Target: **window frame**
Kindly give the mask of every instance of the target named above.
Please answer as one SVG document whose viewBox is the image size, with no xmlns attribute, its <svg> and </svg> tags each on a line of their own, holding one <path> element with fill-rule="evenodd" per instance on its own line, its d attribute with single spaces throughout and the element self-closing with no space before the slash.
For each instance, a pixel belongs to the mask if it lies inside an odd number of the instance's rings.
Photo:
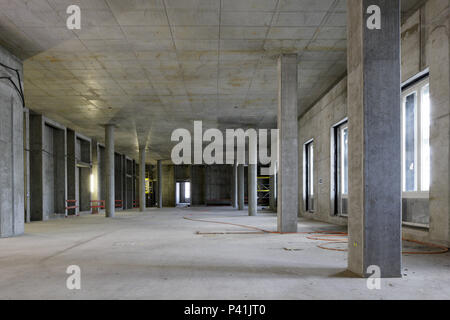
<svg viewBox="0 0 450 320">
<path fill-rule="evenodd" d="M 331 215 L 335 216 L 344 217 L 348 217 L 348 212 L 346 213 L 342 212 L 342 201 L 343 197 L 341 195 L 342 183 L 342 179 L 341 175 L 342 171 L 342 142 L 341 137 L 342 131 L 346 128 L 348 133 L 349 124 L 347 117 L 332 126 L 331 131 L 331 172 L 333 179 L 332 178 L 331 195 L 331 204 L 332 206 Z M 348 202 L 348 192 L 346 196 Z"/>
<path fill-rule="evenodd" d="M 402 90 L 401 101 L 401 168 L 402 190 L 402 198 L 406 199 L 410 198 L 421 199 L 429 198 L 429 191 L 423 191 L 422 184 L 423 167 L 422 144 L 423 139 L 422 120 L 422 104 L 424 88 L 429 87 L 429 75 L 412 84 L 407 86 L 406 88 Z M 415 93 L 415 99 L 414 138 L 415 152 L 414 156 L 415 160 L 414 176 L 415 184 L 415 191 L 405 191 L 405 164 L 404 160 L 405 154 L 405 139 L 406 141 L 405 132 L 406 127 L 405 118 L 405 105 L 407 97 Z"/>
<path fill-rule="evenodd" d="M 315 189 L 314 176 L 314 156 L 315 142 L 313 138 L 304 143 L 303 152 L 303 174 L 304 180 L 303 178 L 304 189 L 303 187 L 304 210 L 305 212 L 314 213 L 315 211 L 315 192 L 314 187 Z M 311 194 L 313 200 L 311 207 L 310 198 Z M 310 147 L 312 147 L 312 158 L 311 160 Z M 312 172 L 312 178 L 310 175 Z"/>
</svg>

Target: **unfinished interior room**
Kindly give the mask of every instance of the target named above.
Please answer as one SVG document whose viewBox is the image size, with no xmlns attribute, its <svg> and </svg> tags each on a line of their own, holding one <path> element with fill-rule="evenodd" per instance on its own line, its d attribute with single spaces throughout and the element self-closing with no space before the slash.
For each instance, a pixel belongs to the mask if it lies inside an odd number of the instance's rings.
<svg viewBox="0 0 450 320">
<path fill-rule="evenodd" d="M 450 299 L 450 33 L 450 0 L 0 0 L 0 300 L 32 299 L 268 300 L 347 300 Z"/>
</svg>

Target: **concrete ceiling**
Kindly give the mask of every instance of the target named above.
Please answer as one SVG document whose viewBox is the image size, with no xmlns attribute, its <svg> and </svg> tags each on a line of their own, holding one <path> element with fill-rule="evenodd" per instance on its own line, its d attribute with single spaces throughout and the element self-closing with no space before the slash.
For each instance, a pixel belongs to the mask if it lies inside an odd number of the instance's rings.
<svg viewBox="0 0 450 320">
<path fill-rule="evenodd" d="M 150 150 L 147 161 L 152 162 L 158 159 L 169 159 L 171 150 L 170 135 L 175 128 L 192 128 L 193 120 L 203 120 L 205 127 L 229 128 L 242 127 L 271 128 L 276 126 L 277 102 L 277 56 L 281 53 L 299 53 L 299 113 L 303 113 L 332 85 L 344 75 L 346 70 L 346 0 L 83 0 L 0 0 L 0 44 L 24 60 L 25 92 L 28 107 L 84 134 L 103 141 L 104 131 L 101 124 L 117 123 L 116 150 L 136 157 L 139 144 L 146 144 Z M 81 9 L 82 30 L 72 30 L 66 28 L 67 6 L 78 4 Z"/>
</svg>

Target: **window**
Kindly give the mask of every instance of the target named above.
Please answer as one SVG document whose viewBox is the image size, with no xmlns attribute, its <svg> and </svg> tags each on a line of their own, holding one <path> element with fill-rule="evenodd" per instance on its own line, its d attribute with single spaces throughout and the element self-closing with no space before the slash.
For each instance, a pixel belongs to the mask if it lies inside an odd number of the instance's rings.
<svg viewBox="0 0 450 320">
<path fill-rule="evenodd" d="M 190 182 L 177 182 L 176 185 L 176 205 L 181 204 L 190 203 L 191 191 L 191 186 Z"/>
<path fill-rule="evenodd" d="M 419 193 L 425 194 L 429 192 L 430 180 L 430 100 L 428 79 L 418 83 L 404 91 L 402 95 L 402 189 L 404 197 L 410 194 L 418 195 Z"/>
<path fill-rule="evenodd" d="M 313 140 L 305 145 L 305 153 L 304 157 L 305 161 L 305 165 L 304 169 L 305 173 L 305 207 L 306 211 L 313 212 L 315 207 L 314 200 L 314 145 Z"/>
<path fill-rule="evenodd" d="M 334 155 L 335 191 L 335 215 L 347 215 L 348 211 L 348 122 L 345 120 L 334 127 Z"/>
<path fill-rule="evenodd" d="M 186 182 L 185 185 L 185 193 L 184 198 L 185 196 L 186 201 L 189 200 L 190 200 L 191 194 L 191 189 L 190 191 L 191 186 L 190 182 Z"/>
</svg>

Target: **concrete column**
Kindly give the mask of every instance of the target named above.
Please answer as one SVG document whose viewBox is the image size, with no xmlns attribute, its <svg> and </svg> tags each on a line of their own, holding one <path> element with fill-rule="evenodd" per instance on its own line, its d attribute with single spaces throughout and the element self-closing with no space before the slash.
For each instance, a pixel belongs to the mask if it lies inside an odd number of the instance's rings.
<svg viewBox="0 0 450 320">
<path fill-rule="evenodd" d="M 106 217 L 113 218 L 115 214 L 115 165 L 114 142 L 114 125 L 105 125 L 105 163 L 106 171 L 105 169 L 106 177 L 106 205 L 105 207 Z"/>
<path fill-rule="evenodd" d="M 288 54 L 286 55 L 281 55 L 278 62 L 278 77 L 279 87 L 278 116 L 279 142 L 279 153 L 278 157 L 279 167 L 278 200 L 278 231 L 284 233 L 297 232 L 298 210 L 298 100 L 297 93 L 298 89 L 297 78 L 298 73 L 297 54 Z"/>
<path fill-rule="evenodd" d="M 426 18 L 429 30 L 431 30 L 429 37 L 429 42 L 431 46 L 429 53 L 430 81 L 431 117 L 430 136 L 431 158 L 431 171 L 430 200 L 429 204 L 430 212 L 430 239 L 433 241 L 443 245 L 450 246 L 450 137 L 449 129 L 450 127 L 450 93 L 449 89 L 450 85 L 449 55 L 449 42 L 450 22 L 448 16 L 448 7 L 449 5 L 447 1 L 428 1 L 424 10 L 427 14 Z"/>
<path fill-rule="evenodd" d="M 158 208 L 162 208 L 163 207 L 163 203 L 162 180 L 162 162 L 163 161 L 159 160 L 157 162 L 157 171 L 158 189 Z"/>
<path fill-rule="evenodd" d="M 249 216 L 256 216 L 257 214 L 257 165 L 255 164 L 250 164 L 248 167 L 248 210 Z"/>
<path fill-rule="evenodd" d="M 121 169 L 122 190 L 123 210 L 127 210 L 128 197 L 127 190 L 127 170 L 126 166 L 127 162 L 127 158 L 126 155 L 122 155 L 121 159 L 122 163 Z"/>
<path fill-rule="evenodd" d="M 271 177 L 270 175 L 270 181 L 269 179 L 270 186 L 269 201 L 270 209 L 275 212 L 277 211 L 276 202 L 276 190 L 277 186 L 276 179 L 276 175 L 272 175 Z"/>
<path fill-rule="evenodd" d="M 248 212 L 249 216 L 257 216 L 257 145 L 249 143 L 249 155 L 248 178 Z"/>
<path fill-rule="evenodd" d="M 235 163 L 233 166 L 233 171 L 232 190 L 232 204 L 233 208 L 237 209 L 238 207 L 238 165 Z"/>
<path fill-rule="evenodd" d="M 144 213 L 146 206 L 145 181 L 146 155 L 145 147 L 140 147 L 139 152 L 139 201 L 140 211 Z"/>
<path fill-rule="evenodd" d="M 244 177 L 244 165 L 240 164 L 238 166 L 238 209 L 240 210 L 244 210 L 245 205 L 244 200 L 244 188 L 245 184 Z"/>
<path fill-rule="evenodd" d="M 401 146 L 400 77 L 400 0 L 348 0 L 348 106 L 349 128 L 349 217 L 348 221 L 349 241 L 348 266 L 349 270 L 361 276 L 370 276 L 373 271 L 368 270 L 369 265 L 380 267 L 381 277 L 401 277 L 401 156 L 399 151 Z M 368 20 L 373 14 L 367 14 L 368 8 L 374 4 L 381 9 L 381 29 L 368 29 Z"/>
<path fill-rule="evenodd" d="M 22 235 L 24 232 L 24 165 L 23 114 L 23 107 L 20 99 L 12 87 L 5 81 L 0 81 L 0 146 L 1 146 L 0 159 L 0 238 Z M 19 61 L 11 58 L 5 51 L 0 49 L 0 60 L 19 69 Z M 14 76 L 8 71 L 2 70 L 3 75 Z"/>
</svg>

